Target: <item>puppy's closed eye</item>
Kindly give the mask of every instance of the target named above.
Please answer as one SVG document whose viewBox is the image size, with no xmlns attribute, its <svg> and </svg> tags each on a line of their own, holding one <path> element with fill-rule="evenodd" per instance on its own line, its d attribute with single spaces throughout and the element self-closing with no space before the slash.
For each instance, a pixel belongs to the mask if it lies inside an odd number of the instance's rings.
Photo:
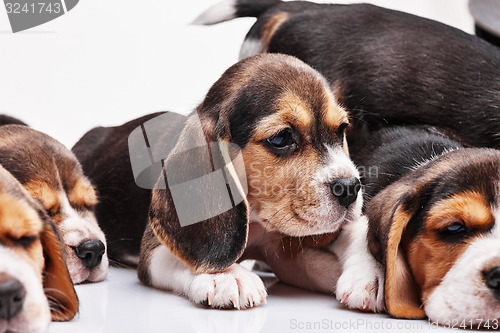
<svg viewBox="0 0 500 333">
<path fill-rule="evenodd" d="M 440 239 L 445 242 L 450 243 L 459 243 L 464 241 L 470 235 L 470 231 L 462 221 L 453 221 L 444 227 L 438 230 L 437 231 Z"/>
<path fill-rule="evenodd" d="M 263 141 L 265 147 L 275 155 L 284 157 L 292 155 L 298 148 L 298 139 L 296 135 L 291 128 L 287 128 L 282 130 L 268 138 Z"/>
<path fill-rule="evenodd" d="M 452 235 L 466 232 L 467 230 L 465 226 L 461 223 L 460 222 L 456 222 L 447 226 L 441 231 L 443 234 Z"/>
<path fill-rule="evenodd" d="M 26 235 L 16 239 L 13 239 L 14 244 L 26 249 L 30 247 L 35 243 L 35 241 L 39 240 L 39 238 L 38 236 L 30 235 Z"/>
<path fill-rule="evenodd" d="M 61 209 L 60 205 L 55 205 L 51 207 L 44 207 L 49 215 L 49 216 L 53 217 L 60 214 L 61 213 Z"/>
</svg>

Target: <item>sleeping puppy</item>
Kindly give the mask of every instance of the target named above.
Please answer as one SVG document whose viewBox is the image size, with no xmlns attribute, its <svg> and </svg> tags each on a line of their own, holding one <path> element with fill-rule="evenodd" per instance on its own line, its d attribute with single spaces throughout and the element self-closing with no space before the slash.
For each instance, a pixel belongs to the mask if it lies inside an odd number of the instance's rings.
<svg viewBox="0 0 500 333">
<path fill-rule="evenodd" d="M 97 200 L 94 189 L 89 181 L 83 174 L 80 164 L 76 158 L 68 149 L 51 137 L 26 126 L 16 125 L 5 125 L 0 127 L 0 164 L 12 174 L 44 208 L 60 230 L 65 246 L 67 264 L 74 283 L 102 281 L 106 277 L 108 266 L 107 255 L 105 249 L 105 238 L 96 221 L 93 210 Z"/>
<path fill-rule="evenodd" d="M 429 318 L 431 322 L 446 326 L 478 328 L 482 325 L 494 325 L 500 317 L 500 210 L 500 151 L 483 148 L 464 148 L 458 143 L 432 131 L 412 128 L 396 128 L 379 130 L 353 160 L 371 170 L 371 174 L 365 174 L 363 178 L 367 195 L 374 197 L 366 204 L 365 213 L 369 219 L 369 245 L 372 252 L 385 267 L 385 302 L 388 313 L 396 318 Z"/>
<path fill-rule="evenodd" d="M 45 331 L 51 320 L 60 321 L 66 321 L 72 319 L 78 311 L 78 300 L 64 260 L 65 256 L 62 243 L 56 228 L 44 210 L 9 172 L 0 166 L 0 332 L 25 332 L 32 333 Z"/>
<path fill-rule="evenodd" d="M 361 214 L 362 199 L 357 171 L 348 155 L 345 133 L 348 122 L 347 114 L 337 103 L 327 83 L 319 73 L 295 58 L 283 55 L 262 55 L 248 58 L 229 68 L 213 86 L 197 109 L 187 117 L 173 118 L 163 122 L 155 135 L 146 134 L 169 114 L 147 116 L 114 128 L 96 128 L 85 135 L 73 148 L 85 171 L 96 185 L 102 199 L 97 208 L 99 223 L 108 235 L 111 259 L 138 264 L 138 276 L 144 284 L 186 295 L 194 302 L 217 308 L 247 308 L 262 304 L 266 298 L 266 291 L 259 277 L 238 264 L 241 259 L 253 258 L 265 261 L 282 281 L 306 288 L 331 293 L 336 291 L 337 297 L 350 307 L 378 311 L 384 307 L 380 284 L 382 272 L 368 252 L 366 240 L 367 222 Z M 130 165 L 131 158 L 141 165 L 157 164 L 159 168 L 154 175 L 153 190 L 138 189 L 133 180 L 140 183 Z M 131 137 L 138 137 L 145 147 L 141 156 L 128 155 Z M 205 214 L 204 218 L 186 223 L 183 219 L 190 214 Z M 335 254 L 318 248 L 326 246 L 337 236 L 340 229 L 341 233 L 330 247 Z M 213 184 L 209 177 L 221 176 L 222 182 Z M 170 146 L 168 155 L 157 154 Z M 179 211 L 179 202 L 188 209 Z M 221 192 L 215 185 L 223 183 Z M 220 208 L 228 202 L 230 209 Z M 139 256 L 139 239 L 143 237 Z M 195 178 L 203 180 L 194 185 Z"/>
<path fill-rule="evenodd" d="M 353 125 L 348 137 L 355 136 L 364 125 L 371 129 L 393 125 L 426 124 L 444 128 L 461 136 L 461 141 L 470 146 L 500 147 L 500 124 L 498 117 L 500 102 L 500 54 L 499 49 L 477 37 L 440 23 L 412 15 L 367 4 L 338 5 L 330 4 L 318 4 L 304 1 L 284 2 L 273 0 L 231 0 L 222 2 L 203 13 L 194 23 L 211 24 L 245 16 L 259 18 L 248 33 L 241 49 L 240 58 L 265 52 L 290 54 L 297 57 L 322 73 L 331 84 L 337 99 L 350 113 Z"/>
</svg>

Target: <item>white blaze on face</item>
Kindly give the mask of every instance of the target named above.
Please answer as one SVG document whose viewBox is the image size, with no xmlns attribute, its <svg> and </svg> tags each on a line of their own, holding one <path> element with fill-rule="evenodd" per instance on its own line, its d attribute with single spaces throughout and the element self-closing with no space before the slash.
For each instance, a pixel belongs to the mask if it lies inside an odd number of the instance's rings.
<svg viewBox="0 0 500 333">
<path fill-rule="evenodd" d="M 65 193 L 60 193 L 59 198 L 61 205 L 61 211 L 62 219 L 59 225 L 65 246 L 65 250 L 67 255 L 67 264 L 73 283 L 80 283 L 85 281 L 96 282 L 104 280 L 107 274 L 108 266 L 107 250 L 103 255 L 101 263 L 91 270 L 84 266 L 74 249 L 84 242 L 92 240 L 99 240 L 106 246 L 106 242 L 104 234 L 99 227 L 93 214 L 89 212 L 80 212 L 76 210 L 71 206 Z"/>
<path fill-rule="evenodd" d="M 484 272 L 500 266 L 500 224 L 496 223 L 490 232 L 471 239 L 465 244 L 458 246 L 467 246 L 467 248 L 443 278 L 442 282 L 438 285 L 425 302 L 424 309 L 430 320 L 442 324 L 450 320 L 472 321 L 472 327 L 476 329 L 481 320 L 500 319 L 500 300 L 495 298 L 493 292 L 486 284 Z M 500 221 L 500 209 L 493 209 L 495 221 Z"/>
<path fill-rule="evenodd" d="M 346 221 L 352 221 L 356 220 L 361 216 L 362 204 L 362 191 L 360 190 L 357 195 L 357 198 L 347 209 L 341 205 L 332 193 L 331 184 L 340 179 L 353 178 L 359 178 L 359 173 L 354 164 L 351 160 L 340 147 L 336 147 L 326 146 L 327 151 L 327 155 L 324 166 L 317 172 L 313 179 L 311 184 L 321 200 L 320 204 L 316 212 L 319 218 L 325 219 L 328 225 L 324 225 L 331 229 L 333 221 L 339 227 Z"/>
</svg>

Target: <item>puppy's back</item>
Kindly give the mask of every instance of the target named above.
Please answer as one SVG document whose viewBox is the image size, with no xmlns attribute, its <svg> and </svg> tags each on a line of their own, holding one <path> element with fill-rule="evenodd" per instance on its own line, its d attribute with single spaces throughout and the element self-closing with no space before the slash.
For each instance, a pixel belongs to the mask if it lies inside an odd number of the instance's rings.
<svg viewBox="0 0 500 333">
<path fill-rule="evenodd" d="M 456 141 L 448 137 L 441 131 L 435 128 L 422 126 L 420 127 L 398 127 L 382 129 L 371 133 L 367 139 L 363 147 L 354 146 L 351 150 L 351 156 L 360 169 L 362 178 L 362 182 L 365 187 L 365 199 L 369 200 L 384 188 L 416 169 L 420 166 L 447 152 L 461 148 L 463 146 Z"/>
</svg>

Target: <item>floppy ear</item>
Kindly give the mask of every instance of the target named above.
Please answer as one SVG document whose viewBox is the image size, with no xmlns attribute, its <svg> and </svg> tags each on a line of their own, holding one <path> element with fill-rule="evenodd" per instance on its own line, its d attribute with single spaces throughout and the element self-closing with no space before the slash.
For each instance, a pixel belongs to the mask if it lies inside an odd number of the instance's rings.
<svg viewBox="0 0 500 333">
<path fill-rule="evenodd" d="M 368 204 L 365 212 L 369 220 L 369 230 L 368 239 L 372 254 L 380 261 L 385 264 L 385 300 L 387 312 L 392 316 L 397 318 L 418 319 L 425 318 L 419 287 L 414 278 L 407 260 L 405 246 L 407 242 L 408 226 L 420 207 L 421 194 L 426 190 L 422 187 L 416 186 L 412 188 L 397 182 L 376 195 Z"/>
<path fill-rule="evenodd" d="M 64 258 L 64 252 L 62 246 L 62 242 L 54 225 L 48 218 L 43 218 L 44 222 L 44 227 L 41 238 L 44 255 L 45 263 L 43 278 L 43 286 L 45 294 L 48 300 L 53 321 L 67 321 L 72 319 L 78 311 L 79 306 L 79 302 L 69 273 Z"/>
<path fill-rule="evenodd" d="M 242 254 L 246 244 L 248 231 L 248 207 L 246 199 L 247 187 L 243 161 L 239 148 L 228 141 L 227 126 L 220 118 L 216 121 L 211 118 L 200 119 L 196 112 L 189 117 L 176 145 L 164 162 L 163 171 L 153 191 L 149 220 L 152 230 L 162 243 L 192 268 L 195 273 L 220 271 L 238 260 Z"/>
</svg>

